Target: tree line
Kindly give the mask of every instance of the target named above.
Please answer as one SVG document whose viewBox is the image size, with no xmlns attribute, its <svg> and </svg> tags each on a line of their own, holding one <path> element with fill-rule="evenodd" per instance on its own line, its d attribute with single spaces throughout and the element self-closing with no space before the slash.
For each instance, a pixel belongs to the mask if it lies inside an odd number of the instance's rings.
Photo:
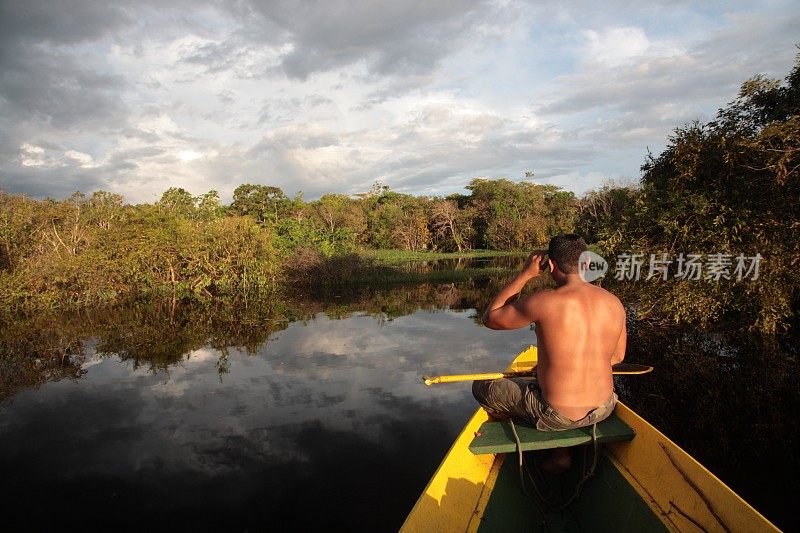
<svg viewBox="0 0 800 533">
<path fill-rule="evenodd" d="M 196 197 L 184 189 L 170 188 L 157 204 L 178 217 L 192 220 L 208 220 L 229 216 L 248 216 L 274 233 L 277 246 L 287 250 L 301 245 L 316 247 L 329 254 L 366 248 L 450 252 L 480 249 L 507 251 L 526 249 L 546 242 L 550 234 L 574 229 L 577 220 L 579 203 L 574 194 L 554 186 L 500 179 L 472 179 L 466 188 L 470 194 L 454 194 L 444 197 L 416 196 L 394 192 L 377 181 L 370 191 L 356 195 L 328 194 L 313 202 L 305 202 L 301 193 L 290 199 L 278 186 L 243 184 L 236 188 L 230 205 L 221 205 L 216 190 Z"/>
<path fill-rule="evenodd" d="M 366 249 L 461 251 L 481 249 L 526 251 L 544 246 L 552 234 L 578 232 L 605 255 L 636 251 L 648 253 L 759 253 L 765 257 L 761 277 L 748 283 L 660 282 L 620 285 L 618 291 L 633 293 L 639 315 L 700 324 L 729 319 L 765 331 L 779 331 L 796 323 L 800 258 L 797 239 L 800 160 L 800 59 L 783 82 L 758 76 L 744 83 L 737 98 L 719 111 L 714 121 L 703 124 L 696 122 L 676 129 L 660 155 L 647 154 L 639 184 L 632 186 L 608 185 L 579 197 L 555 186 L 501 179 L 473 179 L 466 188 L 468 194 L 434 197 L 400 194 L 377 182 L 370 191 L 357 195 L 328 194 L 307 203 L 300 194 L 290 198 L 278 187 L 246 183 L 236 188 L 231 204 L 224 206 L 215 190 L 196 196 L 181 188 L 169 188 L 155 204 L 128 205 L 119 194 L 100 191 L 88 197 L 78 192 L 66 200 L 37 200 L 0 191 L 0 308 L 7 310 L 59 307 L 118 300 L 125 297 L 154 294 L 189 295 L 200 299 L 235 293 L 270 290 L 286 278 L 287 271 L 302 276 L 297 259 L 311 255 L 322 261 Z"/>
<path fill-rule="evenodd" d="M 245 184 L 236 188 L 230 205 L 222 205 L 216 190 L 197 196 L 181 188 L 170 188 L 153 204 L 128 205 L 120 195 L 99 190 L 89 197 L 77 192 L 65 200 L 41 200 L 0 192 L 0 282 L 5 290 L 0 298 L 6 307 L 29 304 L 59 306 L 62 302 L 91 303 L 139 293 L 177 293 L 211 297 L 217 294 L 268 288 L 281 280 L 295 257 L 332 257 L 367 249 L 458 251 L 478 249 L 522 250 L 543 245 L 551 233 L 574 230 L 578 210 L 575 195 L 552 186 L 506 180 L 474 179 L 467 188 L 471 194 L 439 198 L 396 193 L 379 184 L 361 195 L 328 194 L 313 202 L 305 202 L 300 194 L 290 199 L 279 187 Z"/>
</svg>

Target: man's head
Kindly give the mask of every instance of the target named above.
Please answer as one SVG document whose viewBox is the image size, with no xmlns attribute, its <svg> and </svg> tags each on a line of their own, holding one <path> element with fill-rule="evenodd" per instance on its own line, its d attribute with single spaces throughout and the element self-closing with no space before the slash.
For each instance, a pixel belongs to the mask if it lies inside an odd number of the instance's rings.
<svg viewBox="0 0 800 533">
<path fill-rule="evenodd" d="M 587 246 L 584 240 L 580 237 L 574 234 L 564 234 L 553 237 L 549 242 L 548 255 L 549 259 L 553 261 L 558 270 L 563 274 L 579 274 L 579 259 L 581 254 L 587 250 Z"/>
</svg>

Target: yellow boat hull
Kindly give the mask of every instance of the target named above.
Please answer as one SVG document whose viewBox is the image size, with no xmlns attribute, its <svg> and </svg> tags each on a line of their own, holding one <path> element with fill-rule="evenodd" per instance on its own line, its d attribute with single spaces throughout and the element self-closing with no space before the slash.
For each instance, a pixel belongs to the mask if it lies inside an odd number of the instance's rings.
<svg viewBox="0 0 800 533">
<path fill-rule="evenodd" d="M 687 453 L 624 404 L 619 403 L 615 413 L 636 431 L 636 437 L 630 442 L 610 443 L 604 446 L 605 455 L 668 531 L 732 531 L 736 532 L 779 531 L 769 521 Z M 451 532 L 476 531 L 486 524 L 485 512 L 504 462 L 504 455 L 475 455 L 467 448 L 477 430 L 489 417 L 479 408 L 461 432 L 401 527 L 402 532 Z M 531 347 L 516 358 L 506 371 L 527 370 L 535 366 L 537 358 L 536 347 Z"/>
</svg>

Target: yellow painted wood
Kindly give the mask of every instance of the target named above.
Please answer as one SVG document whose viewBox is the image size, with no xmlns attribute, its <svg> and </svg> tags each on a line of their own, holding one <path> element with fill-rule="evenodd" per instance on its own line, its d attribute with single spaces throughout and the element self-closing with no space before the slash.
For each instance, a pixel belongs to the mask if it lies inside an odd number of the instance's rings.
<svg viewBox="0 0 800 533">
<path fill-rule="evenodd" d="M 502 468 L 506 454 L 497 454 L 493 464 L 488 475 L 479 499 L 466 530 L 469 533 L 473 533 L 477 532 L 481 525 L 481 520 L 485 510 L 493 491 L 498 477 Z"/>
<path fill-rule="evenodd" d="M 637 437 L 630 443 L 614 443 L 606 445 L 606 452 L 637 491 L 669 528 L 676 531 L 697 531 L 720 532 L 727 531 L 768 532 L 779 531 L 776 527 L 708 470 L 654 427 L 622 403 L 618 403 L 615 412 L 624 421 L 635 430 Z"/>
<path fill-rule="evenodd" d="M 527 377 L 537 378 L 530 370 L 522 371 L 468 374 L 433 376 L 422 375 L 423 382 L 427 385 L 468 381 L 483 380 L 491 380 L 504 378 Z M 653 370 L 653 366 L 634 364 L 619 363 L 611 368 L 614 375 L 636 375 L 647 374 Z"/>
<path fill-rule="evenodd" d="M 495 373 L 486 373 L 466 374 L 454 375 L 432 376 L 423 376 L 422 378 L 424 383 L 429 386 L 435 384 L 461 382 L 465 381 L 486 380 L 500 379 L 505 377 L 509 377 L 508 373 L 497 372 Z"/>
<path fill-rule="evenodd" d="M 636 480 L 620 462 L 610 453 L 606 453 L 606 456 L 610 461 L 650 508 L 653 514 L 659 518 L 662 523 L 666 526 L 669 531 L 676 533 L 679 531 L 666 517 L 653 498 L 640 486 Z"/>
<path fill-rule="evenodd" d="M 400 531 L 405 532 L 462 532 L 466 530 L 479 503 L 490 472 L 495 461 L 495 455 L 476 456 L 469 451 L 468 446 L 479 426 L 488 420 L 488 416 L 483 409 L 478 409 L 460 434 L 407 517 Z M 536 347 L 532 346 L 517 357 L 507 370 L 512 371 L 530 370 L 535 366 L 537 358 Z M 486 500 L 491 492 L 489 487 Z"/>
<path fill-rule="evenodd" d="M 637 432 L 632 442 L 605 444 L 607 456 L 669 530 L 679 532 L 720 531 L 774 532 L 778 529 L 709 471 L 620 401 L 614 413 Z M 489 417 L 480 408 L 473 416 L 455 442 L 411 511 L 401 529 L 405 532 L 450 532 L 477 531 L 503 460 L 503 454 L 474 456 L 467 448 L 475 432 Z M 532 347 L 516 358 L 506 371 L 527 371 L 535 366 L 537 357 L 536 348 Z"/>
</svg>

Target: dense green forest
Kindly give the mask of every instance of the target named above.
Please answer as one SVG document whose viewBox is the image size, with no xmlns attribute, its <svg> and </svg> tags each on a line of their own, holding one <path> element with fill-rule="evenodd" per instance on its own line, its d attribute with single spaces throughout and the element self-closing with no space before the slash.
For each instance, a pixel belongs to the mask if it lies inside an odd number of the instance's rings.
<svg viewBox="0 0 800 533">
<path fill-rule="evenodd" d="M 78 192 L 66 200 L 37 200 L 0 191 L 0 307 L 8 318 L 16 313 L 120 301 L 145 296 L 167 296 L 201 300 L 276 290 L 285 282 L 312 284 L 347 284 L 362 279 L 390 279 L 393 270 L 358 252 L 376 249 L 458 252 L 472 250 L 525 251 L 544 246 L 552 235 L 568 231 L 581 234 L 611 261 L 620 253 L 666 254 L 670 259 L 681 253 L 763 255 L 758 279 L 617 281 L 610 276 L 604 283 L 625 296 L 639 318 L 705 324 L 722 320 L 769 332 L 792 328 L 800 292 L 797 278 L 800 256 L 797 240 L 800 160 L 800 59 L 783 83 L 758 76 L 743 84 L 738 98 L 720 110 L 714 121 L 677 128 L 661 155 L 647 154 L 638 186 L 606 186 L 580 197 L 554 186 L 500 179 L 473 179 L 466 188 L 468 193 L 435 198 L 397 193 L 378 183 L 369 191 L 358 195 L 329 194 L 307 203 L 300 194 L 290 198 L 278 187 L 248 184 L 237 187 L 230 205 L 223 205 L 214 190 L 196 197 L 184 189 L 171 188 L 154 204 L 128 205 L 120 195 L 99 191 L 88 197 Z"/>
<path fill-rule="evenodd" d="M 544 244 L 550 234 L 574 229 L 577 218 L 577 202 L 574 195 L 552 186 L 475 179 L 469 187 L 471 194 L 442 198 L 418 197 L 395 193 L 379 185 L 361 196 L 327 195 L 314 202 L 288 197 L 277 187 L 247 184 L 237 187 L 231 205 L 221 205 L 215 191 L 196 197 L 182 189 L 170 188 L 156 204 L 125 205 L 121 196 L 99 191 L 88 198 L 78 192 L 67 200 L 37 200 L 5 194 L 0 195 L 2 231 L 0 235 L 3 299 L 5 307 L 27 304 L 57 306 L 66 302 L 89 303 L 137 294 L 168 294 L 207 296 L 273 288 L 276 283 L 290 279 L 302 280 L 311 268 L 325 280 L 336 282 L 345 269 L 357 269 L 361 275 L 377 268 L 373 261 L 353 254 L 365 249 L 460 251 L 482 248 L 497 250 L 523 250 Z"/>
</svg>

